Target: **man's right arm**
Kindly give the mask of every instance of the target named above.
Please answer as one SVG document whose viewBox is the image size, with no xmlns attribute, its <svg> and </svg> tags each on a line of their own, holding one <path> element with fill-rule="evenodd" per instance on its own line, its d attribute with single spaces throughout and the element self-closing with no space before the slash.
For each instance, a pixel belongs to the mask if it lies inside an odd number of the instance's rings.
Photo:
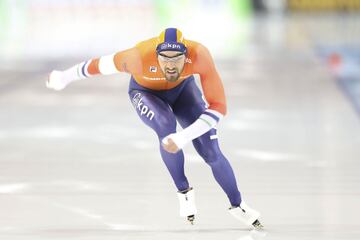
<svg viewBox="0 0 360 240">
<path fill-rule="evenodd" d="M 140 54 L 137 48 L 132 48 L 127 50 L 118 52 L 114 54 L 103 56 L 99 58 L 92 59 L 85 62 L 80 63 L 70 68 L 63 71 L 59 71 L 55 70 L 50 73 L 48 81 L 46 83 L 47 87 L 56 90 L 61 90 L 67 86 L 71 82 L 91 77 L 99 74 L 104 75 L 108 75 L 117 73 L 122 72 L 127 72 L 131 74 L 135 74 L 141 72 L 141 61 Z"/>
</svg>

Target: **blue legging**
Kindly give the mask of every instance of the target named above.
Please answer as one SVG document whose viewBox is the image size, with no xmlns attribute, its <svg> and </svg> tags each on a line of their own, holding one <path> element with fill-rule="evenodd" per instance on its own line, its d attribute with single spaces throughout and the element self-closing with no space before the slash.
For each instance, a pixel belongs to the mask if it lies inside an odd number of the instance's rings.
<svg viewBox="0 0 360 240">
<path fill-rule="evenodd" d="M 182 150 L 174 154 L 165 151 L 161 145 L 161 140 L 169 134 L 176 132 L 177 120 L 184 129 L 195 121 L 206 110 L 206 105 L 199 89 L 196 85 L 193 77 L 190 77 L 173 89 L 164 91 L 156 91 L 145 88 L 137 84 L 132 77 L 130 81 L 129 95 L 138 115 L 144 123 L 153 129 L 158 136 L 161 156 L 178 190 L 182 191 L 189 188 L 189 184 L 184 172 L 184 155 Z M 232 206 L 238 206 L 241 201 L 241 196 L 237 186 L 235 177 L 232 169 L 228 161 L 222 153 L 219 147 L 217 138 L 209 138 L 216 135 L 216 129 L 212 129 L 199 137 L 193 140 L 193 144 L 196 150 L 199 154 L 211 168 L 214 176 L 217 181 L 227 195 Z"/>
</svg>

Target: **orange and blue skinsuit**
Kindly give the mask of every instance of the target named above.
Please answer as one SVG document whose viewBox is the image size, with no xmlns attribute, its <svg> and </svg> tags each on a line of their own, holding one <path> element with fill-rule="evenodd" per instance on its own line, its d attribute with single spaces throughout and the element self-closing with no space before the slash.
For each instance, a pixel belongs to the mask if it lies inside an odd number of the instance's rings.
<svg viewBox="0 0 360 240">
<path fill-rule="evenodd" d="M 186 46 L 186 58 L 184 67 L 179 78 L 176 82 L 170 82 L 165 79 L 158 62 L 156 49 L 159 43 L 157 37 L 139 43 L 133 48 L 101 58 L 91 60 L 85 63 L 80 70 L 84 76 L 99 74 L 106 74 L 118 72 L 126 72 L 131 74 L 129 93 L 130 99 L 140 119 L 155 131 L 159 139 L 161 156 L 169 171 L 179 191 L 183 191 L 189 188 L 189 184 L 184 172 L 184 155 L 182 150 L 174 154 L 164 150 L 161 145 L 161 139 L 170 134 L 176 132 L 176 125 L 178 121 L 184 129 L 198 119 L 200 115 L 205 113 L 218 122 L 220 117 L 226 114 L 226 102 L 223 85 L 210 54 L 206 47 L 199 43 L 188 40 L 182 41 Z M 222 153 L 219 147 L 216 129 L 212 129 L 201 136 L 193 140 L 193 144 L 196 150 L 210 167 L 216 180 L 227 195 L 232 206 L 239 206 L 241 198 L 233 171 L 228 161 Z M 193 74 L 199 74 L 204 97 L 194 81 Z"/>
<path fill-rule="evenodd" d="M 187 48 L 187 54 L 184 68 L 178 81 L 174 82 L 168 82 L 163 75 L 160 69 L 157 58 L 157 54 L 155 50 L 158 43 L 157 37 L 139 43 L 133 48 L 123 51 L 118 52 L 112 57 L 116 68 L 120 72 L 125 72 L 130 73 L 138 84 L 146 88 L 153 90 L 167 90 L 172 89 L 179 85 L 186 79 L 194 74 L 199 74 L 204 95 L 209 105 L 209 109 L 212 109 L 224 115 L 226 114 L 226 103 L 223 85 L 210 54 L 206 47 L 199 43 L 188 40 L 184 40 Z M 99 59 L 93 59 L 89 65 L 87 71 L 91 75 L 97 74 L 101 73 L 99 67 Z"/>
</svg>

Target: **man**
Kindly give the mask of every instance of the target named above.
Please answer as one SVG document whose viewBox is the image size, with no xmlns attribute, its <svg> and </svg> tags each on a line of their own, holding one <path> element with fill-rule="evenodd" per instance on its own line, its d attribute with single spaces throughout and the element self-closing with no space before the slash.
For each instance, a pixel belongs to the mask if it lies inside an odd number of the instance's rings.
<svg viewBox="0 0 360 240">
<path fill-rule="evenodd" d="M 129 96 L 141 120 L 155 131 L 158 137 L 161 156 L 178 190 L 178 196 L 180 204 L 180 215 L 193 222 L 197 211 L 195 206 L 194 191 L 190 185 L 184 173 L 184 155 L 181 149 L 191 140 L 196 150 L 210 167 L 216 180 L 227 195 L 231 205 L 229 212 L 234 216 L 250 226 L 257 228 L 262 227 L 258 219 L 260 214 L 245 204 L 241 197 L 232 168 L 220 150 L 215 127 L 226 113 L 226 103 L 223 85 L 214 65 L 212 58 L 209 52 L 202 44 L 184 39 L 181 31 L 175 28 L 167 28 L 159 36 L 139 43 L 133 48 L 110 55 L 86 61 L 64 71 L 52 71 L 47 82 L 47 87 L 57 90 L 63 90 L 70 82 L 100 74 L 106 75 L 121 72 L 126 72 L 131 74 L 129 89 Z M 194 80 L 193 74 L 199 74 L 206 103 L 203 98 L 201 93 Z M 177 120 L 184 129 L 176 133 Z"/>
</svg>

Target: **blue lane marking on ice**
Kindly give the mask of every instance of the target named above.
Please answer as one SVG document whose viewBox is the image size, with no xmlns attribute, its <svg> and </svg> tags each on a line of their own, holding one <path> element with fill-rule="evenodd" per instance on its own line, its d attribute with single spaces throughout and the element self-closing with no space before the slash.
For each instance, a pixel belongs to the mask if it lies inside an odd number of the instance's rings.
<svg viewBox="0 0 360 240">
<path fill-rule="evenodd" d="M 319 54 L 321 58 L 325 59 L 327 62 L 330 61 L 331 55 L 335 54 L 339 56 L 339 62 L 336 70 L 332 70 L 337 81 L 337 85 L 348 98 L 354 107 L 356 111 L 360 117 L 360 46 L 323 46 L 317 48 Z"/>
<path fill-rule="evenodd" d="M 337 78 L 337 81 L 338 85 L 343 91 L 347 96 L 355 108 L 355 109 L 360 116 L 360 77 L 356 78 L 351 78 L 347 77 L 349 78 Z"/>
</svg>

